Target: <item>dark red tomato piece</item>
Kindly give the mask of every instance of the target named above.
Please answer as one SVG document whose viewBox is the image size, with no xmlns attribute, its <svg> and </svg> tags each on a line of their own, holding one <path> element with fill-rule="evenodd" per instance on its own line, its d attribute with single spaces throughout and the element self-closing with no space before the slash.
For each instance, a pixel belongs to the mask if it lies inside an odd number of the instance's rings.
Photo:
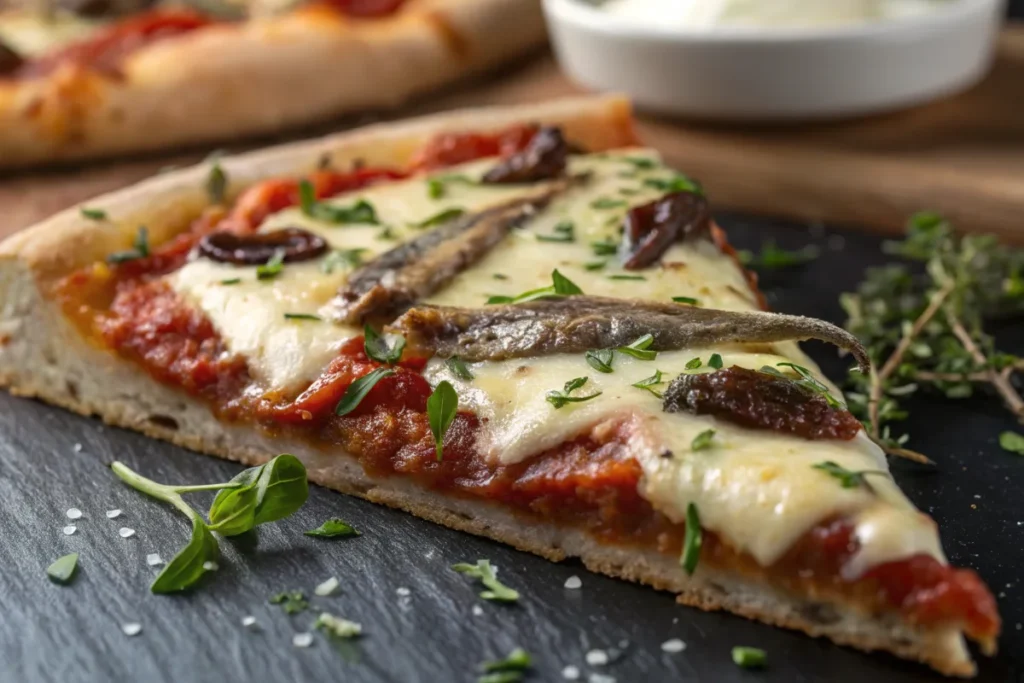
<svg viewBox="0 0 1024 683">
<path fill-rule="evenodd" d="M 349 16 L 356 17 L 381 17 L 395 13 L 405 2 L 405 0 L 322 0 L 322 4 Z"/>
<path fill-rule="evenodd" d="M 189 10 L 155 10 L 114 23 L 93 36 L 82 41 L 73 43 L 38 59 L 29 61 L 16 71 L 15 75 L 21 77 L 33 77 L 44 76 L 64 64 L 72 64 L 102 72 L 117 73 L 122 61 L 131 53 L 146 45 L 195 30 L 213 24 L 213 20 L 197 12 Z"/>
<path fill-rule="evenodd" d="M 469 133 L 447 133 L 436 136 L 419 152 L 413 162 L 412 167 L 427 170 L 447 167 L 491 156 L 508 156 L 524 150 L 537 132 L 537 126 L 515 126 L 493 134 Z"/>
</svg>

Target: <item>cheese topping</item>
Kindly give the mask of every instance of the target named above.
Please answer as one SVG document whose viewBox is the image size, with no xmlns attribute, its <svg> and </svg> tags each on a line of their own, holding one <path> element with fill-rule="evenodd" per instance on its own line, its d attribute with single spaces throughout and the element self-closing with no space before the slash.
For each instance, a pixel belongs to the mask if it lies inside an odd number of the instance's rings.
<svg viewBox="0 0 1024 683">
<path fill-rule="evenodd" d="M 634 436 L 626 446 L 644 469 L 640 492 L 668 518 L 682 523 L 688 502 L 699 506 L 702 524 L 766 566 L 777 560 L 805 531 L 833 515 L 853 518 L 861 549 L 845 569 L 852 577 L 879 563 L 921 552 L 942 558 L 934 526 L 909 503 L 888 475 L 870 475 L 870 487 L 847 488 L 813 465 L 830 460 L 852 471 L 887 470 L 884 454 L 862 433 L 853 441 L 810 441 L 766 430 L 747 429 L 706 416 L 663 412 L 661 398 L 632 385 L 663 371 L 661 391 L 697 356 L 706 364 L 712 353 L 722 354 L 724 364 L 756 369 L 788 360 L 815 369 L 794 343 L 663 352 L 650 362 L 616 352 L 610 374 L 590 368 L 582 353 L 470 364 L 473 381 L 456 378 L 440 359 L 430 360 L 424 375 L 433 385 L 445 378 L 455 386 L 461 407 L 482 418 L 477 448 L 494 464 L 514 464 L 576 437 L 627 421 Z M 569 173 L 588 177 L 567 190 L 426 302 L 467 307 L 482 306 L 491 295 L 512 296 L 551 284 L 551 272 L 556 268 L 587 294 L 668 302 L 679 296 L 692 297 L 708 308 L 756 310 L 756 302 L 740 269 L 706 239 L 673 244 L 658 265 L 641 271 L 622 271 L 617 256 L 601 255 L 601 243 L 618 244 L 620 227 L 627 209 L 662 196 L 675 176 L 648 150 L 622 150 L 615 153 L 572 157 Z M 328 259 L 286 265 L 276 279 L 258 280 L 254 269 L 195 259 L 169 278 L 172 285 L 208 314 L 231 350 L 246 357 L 255 378 L 270 388 L 299 389 L 317 377 L 345 340 L 361 334 L 359 329 L 322 320 L 285 320 L 285 313 L 319 314 L 353 270 L 343 265 L 324 273 Z M 323 236 L 335 250 L 360 250 L 365 261 L 422 232 L 422 221 L 454 207 L 472 212 L 541 190 L 541 186 L 484 186 L 473 182 L 495 162 L 486 159 L 440 173 L 441 197 L 421 178 L 380 185 L 328 201 L 346 207 L 361 199 L 373 205 L 380 224 L 328 225 L 291 208 L 269 217 L 261 231 L 298 226 Z M 589 379 L 574 395 L 602 394 L 596 399 L 555 408 L 544 396 L 578 376 Z M 711 448 L 692 451 L 692 440 L 708 428 L 716 431 Z"/>
<path fill-rule="evenodd" d="M 20 55 L 28 58 L 37 57 L 68 44 L 85 38 L 97 30 L 102 24 L 98 22 L 78 17 L 69 13 L 57 12 L 51 18 L 25 12 L 19 13 L 0 14 L 0 41 L 8 45 Z"/>
</svg>

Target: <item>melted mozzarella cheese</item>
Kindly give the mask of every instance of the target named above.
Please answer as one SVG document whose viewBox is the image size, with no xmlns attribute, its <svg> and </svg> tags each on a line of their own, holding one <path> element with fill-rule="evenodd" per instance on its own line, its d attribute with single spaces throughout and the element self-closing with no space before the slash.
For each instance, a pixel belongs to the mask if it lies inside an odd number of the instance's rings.
<svg viewBox="0 0 1024 683">
<path fill-rule="evenodd" d="M 78 17 L 69 13 L 58 12 L 50 18 L 26 12 L 13 12 L 8 14 L 0 14 L 0 41 L 8 45 L 23 57 L 37 57 L 46 53 L 87 37 L 96 31 L 102 24 L 98 22 Z"/>
<path fill-rule="evenodd" d="M 809 441 L 764 430 L 745 429 L 710 417 L 664 413 L 658 396 L 632 385 L 663 371 L 662 391 L 693 357 L 721 353 L 725 364 L 756 368 L 787 360 L 815 368 L 794 343 L 763 345 L 681 350 L 661 353 L 651 362 L 616 353 L 611 374 L 596 372 L 580 353 L 472 364 L 473 381 L 460 380 L 438 359 L 431 360 L 424 374 L 433 385 L 445 378 L 455 385 L 461 406 L 482 418 L 477 448 L 495 464 L 516 463 L 577 437 L 627 422 L 633 436 L 626 446 L 644 469 L 640 493 L 672 520 L 683 521 L 688 503 L 697 504 L 703 525 L 765 565 L 775 562 L 806 530 L 834 515 L 851 517 L 861 549 L 844 570 L 852 578 L 875 564 L 920 552 L 942 558 L 933 523 L 914 509 L 887 474 L 868 475 L 871 487 L 847 488 L 813 465 L 830 460 L 853 471 L 888 469 L 883 453 L 862 434 L 852 441 Z M 673 174 L 648 150 L 625 151 L 571 158 L 570 173 L 587 177 L 559 196 L 448 285 L 427 299 L 428 303 L 468 307 L 483 306 L 490 295 L 512 296 L 551 284 L 551 272 L 556 268 L 588 294 L 666 302 L 677 296 L 696 297 L 704 307 L 753 311 L 757 304 L 739 267 L 705 239 L 673 244 L 658 265 L 635 273 L 621 270 L 616 256 L 599 256 L 591 243 L 619 240 L 619 228 L 628 209 L 661 196 Z M 237 267 L 196 259 L 170 277 L 170 282 L 209 316 L 232 351 L 247 357 L 253 376 L 268 387 L 297 390 L 317 377 L 344 341 L 362 333 L 357 328 L 312 320 L 285 320 L 285 313 L 327 314 L 327 304 L 352 271 L 349 267 L 323 273 L 323 260 L 286 265 L 278 278 L 258 281 L 253 267 Z M 268 218 L 261 231 L 296 226 L 318 233 L 336 250 L 362 249 L 367 260 L 422 232 L 415 224 L 454 207 L 473 212 L 540 190 L 527 186 L 486 186 L 457 180 L 444 182 L 442 197 L 433 197 L 424 178 L 373 187 L 328 201 L 341 207 L 364 200 L 374 205 L 380 225 L 328 225 L 289 208 Z M 596 399 L 555 408 L 544 396 L 577 376 L 589 379 L 574 395 L 602 394 Z M 478 179 L 494 162 L 487 159 L 443 172 L 439 177 Z M 693 452 L 692 439 L 709 428 L 717 430 L 711 448 Z"/>
</svg>

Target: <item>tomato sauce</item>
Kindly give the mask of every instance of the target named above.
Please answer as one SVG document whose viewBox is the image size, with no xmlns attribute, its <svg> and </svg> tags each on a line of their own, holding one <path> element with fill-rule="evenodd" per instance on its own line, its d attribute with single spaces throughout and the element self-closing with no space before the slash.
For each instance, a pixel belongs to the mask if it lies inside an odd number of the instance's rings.
<svg viewBox="0 0 1024 683">
<path fill-rule="evenodd" d="M 80 67 L 113 75 L 120 74 L 120 65 L 129 54 L 147 45 L 196 30 L 214 24 L 214 20 L 194 11 L 182 9 L 178 10 L 155 10 L 117 22 L 99 31 L 96 35 L 70 45 L 36 59 L 28 61 L 12 73 L 15 77 L 30 78 L 45 76 L 66 64 L 72 64 Z"/>
<path fill-rule="evenodd" d="M 386 16 L 397 12 L 405 2 L 405 0 L 320 0 L 319 4 L 349 16 L 359 18 L 370 18 Z"/>
<path fill-rule="evenodd" d="M 407 476 L 426 487 L 469 498 L 498 502 L 523 516 L 582 529 L 606 542 L 679 554 L 686 526 L 671 522 L 638 494 L 642 468 L 628 453 L 631 426 L 626 422 L 597 436 L 582 437 L 517 464 L 493 464 L 476 451 L 481 419 L 469 412 L 459 411 L 444 439 L 443 456 L 439 461 L 425 410 L 431 387 L 422 375 L 425 358 L 407 357 L 373 387 L 353 411 L 339 417 L 334 410 L 350 384 L 382 365 L 365 356 L 362 337 L 347 341 L 319 379 L 295 396 L 277 391 L 254 397 L 244 359 L 232 356 L 210 321 L 155 276 L 180 266 L 197 238 L 213 229 L 253 230 L 271 212 L 298 202 L 296 181 L 268 181 L 246 191 L 230 213 L 215 209 L 194 223 L 192 230 L 140 259 L 111 268 L 102 265 L 70 275 L 56 289 L 69 315 L 83 324 L 95 339 L 141 365 L 157 380 L 209 401 L 222 420 L 254 421 L 269 434 L 297 437 L 330 450 L 340 448 L 357 459 L 369 476 Z M 843 580 L 841 569 L 857 550 L 851 522 L 834 518 L 811 529 L 775 565 L 763 567 L 710 532 L 706 532 L 700 562 L 767 579 L 800 595 L 830 595 L 874 610 L 897 610 L 920 624 L 958 623 L 975 637 L 990 643 L 1001 627 L 994 599 L 974 571 L 951 568 L 923 554 L 877 566 L 855 581 Z M 475 154 L 506 152 L 529 141 L 529 128 L 494 136 L 443 136 L 418 156 L 417 165 L 425 169 L 468 160 Z M 402 175 L 399 171 L 361 170 L 351 174 L 313 175 L 318 198 Z"/>
</svg>

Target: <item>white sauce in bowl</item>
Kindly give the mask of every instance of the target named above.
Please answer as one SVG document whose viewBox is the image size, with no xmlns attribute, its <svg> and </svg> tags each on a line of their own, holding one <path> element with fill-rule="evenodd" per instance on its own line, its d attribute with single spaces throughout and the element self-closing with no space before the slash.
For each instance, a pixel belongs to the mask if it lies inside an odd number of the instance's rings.
<svg viewBox="0 0 1024 683">
<path fill-rule="evenodd" d="M 718 27 L 771 28 L 815 28 L 851 25 L 913 17 L 935 11 L 950 4 L 951 0 L 609 0 L 599 6 L 604 10 L 626 21 L 692 30 L 712 30 Z"/>
</svg>

